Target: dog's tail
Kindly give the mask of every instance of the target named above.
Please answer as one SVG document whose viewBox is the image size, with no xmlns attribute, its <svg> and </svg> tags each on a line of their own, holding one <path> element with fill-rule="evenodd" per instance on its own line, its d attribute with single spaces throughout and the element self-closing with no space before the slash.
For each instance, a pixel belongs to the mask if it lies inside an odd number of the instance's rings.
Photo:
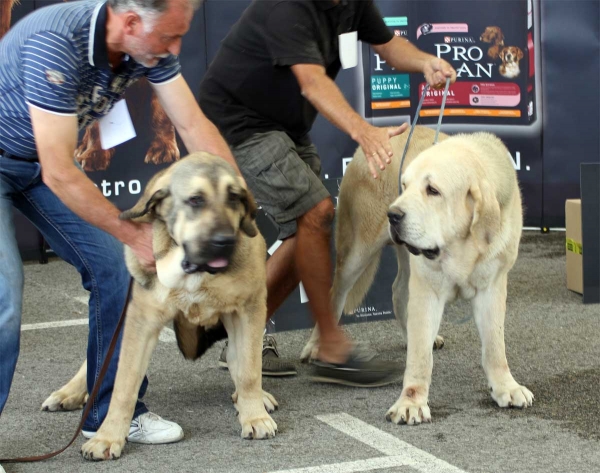
<svg viewBox="0 0 600 473">
<path fill-rule="evenodd" d="M 173 321 L 173 327 L 179 349 L 187 360 L 195 360 L 199 358 L 215 343 L 220 340 L 227 338 L 227 333 L 221 321 L 214 326 L 206 328 L 192 324 L 182 315 L 178 315 Z"/>
<path fill-rule="evenodd" d="M 381 250 L 374 255 L 363 272 L 352 287 L 347 295 L 344 307 L 344 313 L 349 314 L 353 313 L 362 303 L 373 282 L 378 269 L 381 254 Z"/>
</svg>

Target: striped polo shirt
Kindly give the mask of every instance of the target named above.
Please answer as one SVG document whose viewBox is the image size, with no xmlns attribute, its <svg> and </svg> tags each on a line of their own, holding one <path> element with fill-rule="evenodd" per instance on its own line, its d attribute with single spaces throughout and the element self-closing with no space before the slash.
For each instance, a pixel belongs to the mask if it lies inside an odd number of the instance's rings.
<svg viewBox="0 0 600 473">
<path fill-rule="evenodd" d="M 106 37 L 107 6 L 105 1 L 93 0 L 82 0 L 53 5 L 36 10 L 17 23 L 0 42 L 0 148 L 14 155 L 26 158 L 34 158 L 37 154 L 28 106 L 36 107 L 55 114 L 78 116 L 79 130 L 107 114 L 115 103 L 122 98 L 127 87 L 143 76 L 156 85 L 176 79 L 180 74 L 180 65 L 177 56 L 164 57 L 154 68 L 146 68 L 127 56 L 114 71 L 109 64 Z"/>
</svg>

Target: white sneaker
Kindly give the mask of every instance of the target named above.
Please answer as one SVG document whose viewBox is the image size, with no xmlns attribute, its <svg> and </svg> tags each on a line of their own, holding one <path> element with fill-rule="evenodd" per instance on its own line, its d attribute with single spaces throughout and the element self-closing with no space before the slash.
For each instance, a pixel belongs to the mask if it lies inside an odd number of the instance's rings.
<svg viewBox="0 0 600 473">
<path fill-rule="evenodd" d="M 127 442 L 145 444 L 161 444 L 174 443 L 183 439 L 184 435 L 182 428 L 177 423 L 168 421 L 153 413 L 147 412 L 132 420 L 129 433 L 127 438 Z M 83 436 L 88 439 L 94 437 L 97 432 L 82 431 Z M 1 469 L 0 473 L 3 473 Z"/>
</svg>

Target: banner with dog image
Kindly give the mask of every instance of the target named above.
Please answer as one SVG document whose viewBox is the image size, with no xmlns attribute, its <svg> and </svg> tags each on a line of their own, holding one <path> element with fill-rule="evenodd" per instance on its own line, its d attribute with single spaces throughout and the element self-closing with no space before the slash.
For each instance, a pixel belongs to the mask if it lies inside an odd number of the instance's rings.
<svg viewBox="0 0 600 473">
<path fill-rule="evenodd" d="M 597 153 L 585 147 L 583 138 L 594 134 L 577 132 L 577 120 L 568 123 L 574 131 L 564 133 L 564 112 L 572 109 L 591 126 L 594 122 L 586 106 L 597 102 L 597 87 L 571 88 L 569 84 L 577 79 L 575 66 L 564 70 L 565 54 L 576 32 L 581 41 L 578 48 L 583 50 L 596 31 L 579 16 L 577 26 L 567 31 L 552 27 L 551 38 L 546 37 L 547 44 L 556 45 L 552 51 L 555 70 L 543 74 L 553 103 L 544 103 L 545 110 L 553 111 L 555 127 L 543 138 L 547 142 L 542 161 L 541 62 L 539 0 L 515 0 L 508 2 L 479 2 L 459 0 L 374 0 L 388 26 L 397 36 L 405 37 L 422 49 L 448 60 L 459 72 L 458 81 L 450 89 L 442 130 L 448 134 L 486 130 L 496 134 L 506 143 L 517 171 L 524 199 L 526 226 L 541 226 L 546 215 L 551 215 L 554 227 L 564 225 L 564 195 L 567 189 L 571 198 L 578 189 L 578 167 L 580 161 L 597 157 Z M 145 81 L 139 81 L 127 91 L 126 98 L 137 136 L 111 150 L 101 150 L 97 127 L 90 127 L 83 133 L 75 157 L 105 196 L 121 209 L 132 207 L 151 176 L 187 152 Z M 366 45 L 361 45 L 358 67 L 340 71 L 336 82 L 353 108 L 371 123 L 378 126 L 393 126 L 412 120 L 423 85 L 422 75 L 401 73 L 391 68 Z M 193 92 L 197 93 L 201 78 L 223 39 L 252 0 L 205 0 L 195 16 L 189 32 L 184 38 L 180 59 L 185 77 Z M 310 133 L 322 159 L 322 174 L 334 198 L 338 182 L 358 145 L 320 115 Z M 389 290 L 395 274 L 395 265 L 384 256 L 378 278 L 358 315 L 364 319 L 392 317 Z M 0 0 L 0 34 L 30 11 L 63 0 Z M 286 302 L 281 311 L 298 314 L 297 327 L 311 324 L 301 289 Z M 442 95 L 433 93 L 427 99 L 419 123 L 435 126 Z M 545 2 L 546 24 L 569 11 L 566 1 Z M 277 243 L 267 218 L 262 214 L 258 223 L 270 246 Z M 20 246 L 36 234 L 25 225 L 17 229 Z M 558 83 L 555 75 L 569 72 L 569 80 Z M 569 154 L 575 140 L 583 144 Z M 574 94 L 590 98 L 573 100 Z M 282 317 L 280 328 L 287 327 Z M 550 190 L 544 193 L 545 182 Z"/>
<path fill-rule="evenodd" d="M 535 66 L 533 46 L 533 31 L 528 27 L 533 25 L 533 15 L 529 16 L 527 1 L 477 3 L 461 0 L 451 1 L 430 0 L 411 3 L 411 16 L 410 39 L 419 48 L 449 62 L 457 72 L 457 80 L 449 90 L 444 117 L 446 123 L 526 124 L 535 120 Z M 442 91 L 427 91 L 420 117 L 423 123 L 433 123 L 437 121 L 442 100 Z M 416 105 L 426 83 L 422 79 L 412 90 L 413 107 L 412 114 L 416 111 Z"/>
</svg>

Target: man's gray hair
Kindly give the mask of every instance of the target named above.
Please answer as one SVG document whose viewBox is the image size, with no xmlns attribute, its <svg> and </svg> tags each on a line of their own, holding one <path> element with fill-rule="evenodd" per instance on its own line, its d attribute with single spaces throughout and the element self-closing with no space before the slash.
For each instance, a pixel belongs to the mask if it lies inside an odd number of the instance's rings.
<svg viewBox="0 0 600 473">
<path fill-rule="evenodd" d="M 146 23 L 146 28 L 151 28 L 157 18 L 168 9 L 170 2 L 175 1 L 187 1 L 195 10 L 199 7 L 202 1 L 203 0 L 108 0 L 108 4 L 116 13 L 120 13 L 128 11 L 132 11 L 138 14 Z"/>
</svg>

